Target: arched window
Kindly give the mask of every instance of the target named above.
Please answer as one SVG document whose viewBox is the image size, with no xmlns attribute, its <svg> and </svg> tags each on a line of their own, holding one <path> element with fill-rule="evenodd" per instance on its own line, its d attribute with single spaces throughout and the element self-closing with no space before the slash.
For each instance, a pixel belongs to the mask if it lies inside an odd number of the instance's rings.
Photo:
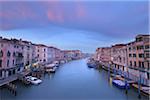
<svg viewBox="0 0 150 100">
<path fill-rule="evenodd" d="M 10 57 L 11 55 L 10 51 L 7 52 L 7 57 Z"/>
<path fill-rule="evenodd" d="M 3 57 L 3 51 L 1 49 L 0 53 L 0 57 Z"/>
</svg>

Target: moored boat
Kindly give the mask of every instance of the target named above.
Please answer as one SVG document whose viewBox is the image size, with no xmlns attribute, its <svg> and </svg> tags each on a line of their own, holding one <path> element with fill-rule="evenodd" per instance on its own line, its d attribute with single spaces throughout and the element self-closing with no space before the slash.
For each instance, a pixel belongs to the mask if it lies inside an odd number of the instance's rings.
<svg viewBox="0 0 150 100">
<path fill-rule="evenodd" d="M 129 84 L 124 82 L 125 81 L 119 80 L 113 80 L 112 83 L 114 85 L 118 87 L 118 88 L 125 89 L 129 89 L 130 85 L 129 87 Z"/>
<path fill-rule="evenodd" d="M 48 72 L 55 73 L 55 72 L 57 68 L 55 64 L 50 64 L 45 67 L 45 72 Z"/>
</svg>

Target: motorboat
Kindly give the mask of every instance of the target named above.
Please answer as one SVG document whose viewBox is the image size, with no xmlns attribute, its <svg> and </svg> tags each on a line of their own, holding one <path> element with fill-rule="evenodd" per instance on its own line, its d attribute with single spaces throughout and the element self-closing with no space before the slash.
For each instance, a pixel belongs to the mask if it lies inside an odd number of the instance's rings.
<svg viewBox="0 0 150 100">
<path fill-rule="evenodd" d="M 45 67 L 45 71 L 48 72 L 55 73 L 55 72 L 57 68 L 56 64 L 52 63 L 53 64 L 50 64 Z"/>
<path fill-rule="evenodd" d="M 39 79 L 35 77 L 31 76 L 27 76 L 26 79 L 28 81 L 35 85 L 42 83 L 42 80 Z"/>
</svg>

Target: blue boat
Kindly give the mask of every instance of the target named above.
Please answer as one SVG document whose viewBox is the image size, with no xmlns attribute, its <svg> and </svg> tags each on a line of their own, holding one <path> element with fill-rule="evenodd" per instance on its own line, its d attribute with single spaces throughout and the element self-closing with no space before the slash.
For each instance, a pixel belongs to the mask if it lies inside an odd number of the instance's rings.
<svg viewBox="0 0 150 100">
<path fill-rule="evenodd" d="M 130 86 L 127 82 L 127 85 L 124 81 L 120 80 L 114 80 L 113 79 L 112 84 L 119 88 L 123 89 L 127 89 L 125 88 L 129 89 L 130 87 Z"/>
<path fill-rule="evenodd" d="M 87 66 L 90 68 L 96 68 L 96 65 L 92 63 L 87 63 Z"/>
</svg>

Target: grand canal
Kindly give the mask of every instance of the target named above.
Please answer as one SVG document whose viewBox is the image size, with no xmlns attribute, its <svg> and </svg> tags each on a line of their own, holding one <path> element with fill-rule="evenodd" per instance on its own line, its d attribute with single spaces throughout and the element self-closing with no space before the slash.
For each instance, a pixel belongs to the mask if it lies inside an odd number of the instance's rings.
<svg viewBox="0 0 150 100">
<path fill-rule="evenodd" d="M 17 96 L 12 95 L 7 89 L 1 89 L 1 95 L 0 99 L 3 100 L 9 100 L 7 99 L 14 100 L 62 100 L 72 100 L 70 99 L 77 100 L 96 100 L 101 100 L 99 99 L 106 100 L 136 100 L 138 99 L 138 95 L 136 90 L 132 89 L 129 90 L 127 95 L 126 95 L 124 90 L 119 89 L 111 84 L 112 83 L 108 81 L 108 75 L 106 71 L 102 70 L 98 71 L 98 70 L 88 68 L 86 64 L 86 59 L 81 59 L 83 60 L 78 60 L 67 63 L 59 67 L 59 68 L 55 74 L 47 75 L 43 76 L 42 79 L 43 80 L 42 84 L 36 86 L 34 85 L 25 86 L 25 85 L 19 82 L 16 82 L 17 86 Z M 147 98 L 142 96 L 142 99 L 149 99 Z"/>
</svg>

